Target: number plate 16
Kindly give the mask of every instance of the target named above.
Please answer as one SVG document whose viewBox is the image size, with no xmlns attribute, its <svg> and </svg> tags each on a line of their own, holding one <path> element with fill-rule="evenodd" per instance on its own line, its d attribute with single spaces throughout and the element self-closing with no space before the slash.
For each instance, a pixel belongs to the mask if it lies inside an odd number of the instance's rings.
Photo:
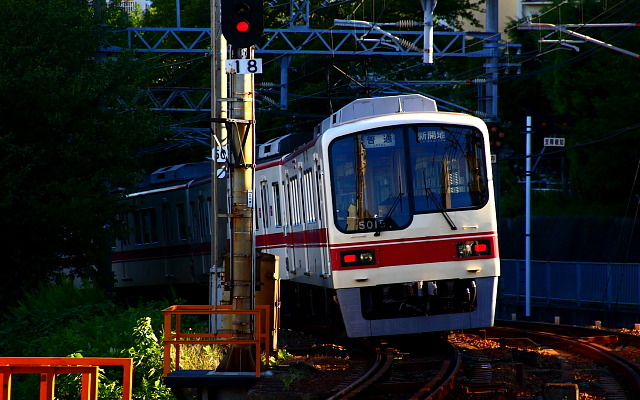
<svg viewBox="0 0 640 400">
<path fill-rule="evenodd" d="M 262 59 L 227 59 L 225 65 L 225 72 L 228 74 L 257 74 L 262 73 Z"/>
</svg>

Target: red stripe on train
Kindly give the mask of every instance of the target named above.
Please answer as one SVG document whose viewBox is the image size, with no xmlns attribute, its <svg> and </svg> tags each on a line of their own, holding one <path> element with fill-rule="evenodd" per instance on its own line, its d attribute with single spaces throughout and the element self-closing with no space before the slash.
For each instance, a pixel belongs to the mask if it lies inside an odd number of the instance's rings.
<svg viewBox="0 0 640 400">
<path fill-rule="evenodd" d="M 475 236 L 473 237 L 458 237 L 441 240 L 412 240 L 381 243 L 372 242 L 348 249 L 331 247 L 330 254 L 333 270 L 347 270 L 357 268 L 369 268 L 443 262 L 447 262 L 480 259 L 490 259 L 498 257 L 495 236 Z M 466 240 L 489 240 L 491 250 L 488 256 L 460 257 L 458 253 L 458 243 Z M 375 263 L 371 265 L 352 267 L 343 267 L 342 253 L 347 254 L 351 251 L 361 251 L 371 249 L 375 256 Z"/>
</svg>

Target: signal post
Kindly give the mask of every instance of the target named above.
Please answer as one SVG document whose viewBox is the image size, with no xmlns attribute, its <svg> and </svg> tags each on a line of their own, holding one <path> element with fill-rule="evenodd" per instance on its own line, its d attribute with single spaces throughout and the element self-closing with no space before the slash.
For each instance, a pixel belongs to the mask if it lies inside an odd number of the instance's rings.
<svg viewBox="0 0 640 400">
<path fill-rule="evenodd" d="M 253 59 L 253 45 L 261 38 L 263 30 L 263 0 L 211 0 L 212 60 L 211 94 L 212 101 L 211 130 L 212 162 L 212 220 L 210 301 L 213 309 L 210 323 L 211 337 L 230 335 L 230 349 L 216 371 L 203 371 L 177 370 L 166 375 L 165 382 L 179 399 L 186 399 L 185 390 L 196 388 L 198 400 L 231 399 L 245 399 L 248 388 L 254 385 L 260 375 L 252 345 L 236 343 L 250 341 L 258 336 L 255 317 L 245 311 L 255 310 L 255 291 L 256 279 L 253 210 L 255 163 L 254 157 L 255 131 L 254 74 L 261 73 L 261 61 Z M 220 222 L 228 217 L 231 238 L 228 266 L 223 283 L 220 273 L 227 236 L 226 224 Z M 228 296 L 223 306 L 222 286 L 226 286 Z M 229 312 L 229 304 L 232 311 L 242 311 L 236 314 Z M 216 313 L 218 308 L 225 311 Z"/>
<path fill-rule="evenodd" d="M 230 90 L 227 97 L 217 100 L 228 103 L 227 117 L 213 118 L 214 122 L 222 123 L 226 129 L 229 146 L 228 160 L 231 195 L 229 215 L 231 240 L 228 274 L 225 281 L 229 292 L 229 301 L 233 310 L 255 310 L 255 254 L 253 217 L 255 162 L 254 156 L 255 132 L 254 74 L 262 71 L 259 61 L 254 59 L 252 46 L 261 38 L 263 30 L 263 7 L 262 0 L 220 0 L 221 31 L 229 46 L 228 51 L 231 57 L 225 61 L 224 70 L 220 69 L 220 74 L 227 74 L 230 78 Z M 241 345 L 233 345 L 216 371 L 227 372 L 255 372 L 255 355 L 250 347 Z M 248 314 L 234 316 L 231 321 L 224 321 L 224 327 L 231 330 L 234 339 L 243 339 L 254 335 L 256 327 Z"/>
</svg>

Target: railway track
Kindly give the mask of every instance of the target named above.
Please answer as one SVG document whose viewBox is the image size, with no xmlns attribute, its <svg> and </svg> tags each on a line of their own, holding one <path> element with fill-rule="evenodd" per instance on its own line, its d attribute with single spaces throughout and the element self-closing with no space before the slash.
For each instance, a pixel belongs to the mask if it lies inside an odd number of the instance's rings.
<svg viewBox="0 0 640 400">
<path fill-rule="evenodd" d="M 443 399 L 455 385 L 455 379 L 462 365 L 461 353 L 444 339 L 431 335 L 424 336 L 416 335 L 403 336 L 401 340 L 393 338 L 386 342 L 370 340 L 337 340 L 333 338 L 321 337 L 317 340 L 308 340 L 310 335 L 305 335 L 306 342 L 287 347 L 291 357 L 275 370 L 275 377 L 265 380 L 252 389 L 250 399 L 281 399 L 283 395 L 288 399 L 327 399 L 336 400 L 357 399 L 384 400 L 407 399 L 425 399 L 436 400 Z"/>
<path fill-rule="evenodd" d="M 367 373 L 362 378 L 331 396 L 327 398 L 331 400 L 362 399 L 425 399 L 434 400 L 443 399 L 455 385 L 455 380 L 462 366 L 461 356 L 458 350 L 445 341 L 439 341 L 438 345 L 424 348 L 424 343 L 419 347 L 412 343 L 398 343 L 392 347 L 388 342 L 376 349 L 376 361 Z"/>
<path fill-rule="evenodd" d="M 606 331 L 545 324 L 517 323 L 509 323 L 510 326 L 498 326 L 486 329 L 483 333 L 488 337 L 487 341 L 499 344 L 484 351 L 478 351 L 478 345 L 466 354 L 475 355 L 484 354 L 486 368 L 494 374 L 491 384 L 474 391 L 474 383 L 472 377 L 467 383 L 466 396 L 454 397 L 450 400 L 482 398 L 481 394 L 491 393 L 496 396 L 489 398 L 522 399 L 537 398 L 542 395 L 546 398 L 553 398 L 608 400 L 630 400 L 639 398 L 640 388 L 640 367 L 628 356 L 624 355 L 625 351 L 637 355 L 640 342 L 637 336 L 626 336 L 623 341 L 619 340 L 620 333 Z M 554 398 L 549 392 L 556 393 Z"/>
<path fill-rule="evenodd" d="M 640 359 L 640 337 L 613 332 L 545 324 L 513 324 L 509 326 L 498 326 L 479 331 L 451 333 L 447 341 L 433 336 L 404 336 L 400 339 L 391 337 L 387 342 L 341 340 L 328 339 L 289 347 L 289 351 L 296 356 L 281 367 L 284 374 L 271 379 L 273 397 L 260 388 L 251 399 L 360 399 L 383 400 L 417 399 L 452 400 L 530 400 L 548 396 L 548 392 L 568 393 L 577 400 L 631 400 L 640 398 L 640 368 L 632 359 Z M 293 373 L 295 380 L 286 381 Z"/>
</svg>

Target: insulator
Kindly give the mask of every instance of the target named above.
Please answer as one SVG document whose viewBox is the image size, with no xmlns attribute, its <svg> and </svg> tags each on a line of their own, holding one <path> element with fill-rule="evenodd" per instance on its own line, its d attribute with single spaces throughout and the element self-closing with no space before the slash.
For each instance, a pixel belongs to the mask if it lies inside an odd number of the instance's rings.
<svg viewBox="0 0 640 400">
<path fill-rule="evenodd" d="M 273 82 L 261 82 L 259 85 L 259 87 L 272 88 L 276 88 L 280 86 L 280 85 Z"/>
<path fill-rule="evenodd" d="M 419 48 L 409 41 L 405 39 L 401 38 L 397 38 L 398 43 L 402 46 L 408 49 L 419 52 L 420 51 L 422 51 Z"/>
<path fill-rule="evenodd" d="M 262 96 L 262 100 L 269 104 L 278 106 L 279 104 L 274 101 L 274 100 L 267 96 Z"/>
<path fill-rule="evenodd" d="M 395 23 L 396 27 L 401 28 L 410 28 L 417 27 L 422 25 L 422 23 L 414 21 L 406 20 L 402 20 Z"/>
</svg>

